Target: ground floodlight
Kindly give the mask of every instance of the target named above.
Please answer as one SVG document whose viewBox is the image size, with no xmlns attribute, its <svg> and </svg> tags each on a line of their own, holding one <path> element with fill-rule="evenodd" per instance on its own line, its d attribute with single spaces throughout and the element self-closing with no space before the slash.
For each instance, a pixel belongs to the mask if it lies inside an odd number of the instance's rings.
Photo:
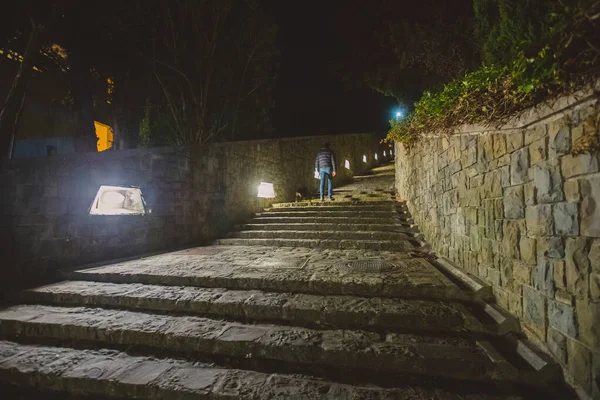
<svg viewBox="0 0 600 400">
<path fill-rule="evenodd" d="M 260 198 L 275 198 L 274 186 L 273 183 L 261 182 L 258 188 L 258 192 L 257 196 Z"/>
<path fill-rule="evenodd" d="M 90 208 L 89 215 L 145 215 L 145 206 L 141 190 L 135 187 L 108 186 L 102 185 L 99 189 L 93 202 Z"/>
</svg>

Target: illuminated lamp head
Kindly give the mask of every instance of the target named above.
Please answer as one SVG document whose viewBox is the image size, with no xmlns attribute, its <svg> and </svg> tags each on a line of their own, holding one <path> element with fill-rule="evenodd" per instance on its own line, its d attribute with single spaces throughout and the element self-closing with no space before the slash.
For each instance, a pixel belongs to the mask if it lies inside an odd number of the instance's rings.
<svg viewBox="0 0 600 400">
<path fill-rule="evenodd" d="M 258 190 L 257 197 L 262 198 L 275 198 L 276 196 L 274 191 L 274 187 L 273 183 L 263 182 L 261 182 L 258 188 Z"/>
</svg>

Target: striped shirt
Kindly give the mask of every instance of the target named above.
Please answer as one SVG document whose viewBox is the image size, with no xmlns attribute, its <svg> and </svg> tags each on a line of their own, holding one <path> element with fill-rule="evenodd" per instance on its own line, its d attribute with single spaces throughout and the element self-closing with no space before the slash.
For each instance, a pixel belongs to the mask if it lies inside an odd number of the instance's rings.
<svg viewBox="0 0 600 400">
<path fill-rule="evenodd" d="M 323 147 L 319 151 L 316 158 L 315 163 L 315 170 L 319 171 L 324 168 L 329 168 L 333 171 L 336 171 L 336 164 L 335 155 L 333 151 L 328 148 Z"/>
</svg>

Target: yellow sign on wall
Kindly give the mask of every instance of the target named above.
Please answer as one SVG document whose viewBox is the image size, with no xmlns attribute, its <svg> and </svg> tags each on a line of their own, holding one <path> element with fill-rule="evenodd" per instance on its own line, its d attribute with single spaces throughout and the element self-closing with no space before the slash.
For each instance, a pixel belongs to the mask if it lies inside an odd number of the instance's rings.
<svg viewBox="0 0 600 400">
<path fill-rule="evenodd" d="M 104 151 L 112 147 L 113 143 L 113 132 L 110 126 L 101 123 L 95 120 L 95 126 L 97 139 L 97 148 L 98 152 Z"/>
</svg>

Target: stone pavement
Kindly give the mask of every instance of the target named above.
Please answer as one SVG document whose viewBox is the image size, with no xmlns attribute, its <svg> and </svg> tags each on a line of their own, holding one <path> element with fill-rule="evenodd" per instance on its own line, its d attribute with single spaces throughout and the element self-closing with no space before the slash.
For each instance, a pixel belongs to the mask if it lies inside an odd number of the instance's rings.
<svg viewBox="0 0 600 400">
<path fill-rule="evenodd" d="M 0 309 L 0 390 L 26 398 L 245 399 L 420 399 L 467 400 L 569 398 L 570 394 L 561 382 L 558 366 L 520 337 L 518 324 L 492 303 L 489 289 L 461 273 L 429 251 L 403 205 L 395 201 L 392 193 L 393 167 L 387 166 L 336 191 L 337 202 L 305 202 L 275 205 L 215 244 L 83 270 L 63 271 L 66 280 L 14 294 L 13 304 Z"/>
</svg>

